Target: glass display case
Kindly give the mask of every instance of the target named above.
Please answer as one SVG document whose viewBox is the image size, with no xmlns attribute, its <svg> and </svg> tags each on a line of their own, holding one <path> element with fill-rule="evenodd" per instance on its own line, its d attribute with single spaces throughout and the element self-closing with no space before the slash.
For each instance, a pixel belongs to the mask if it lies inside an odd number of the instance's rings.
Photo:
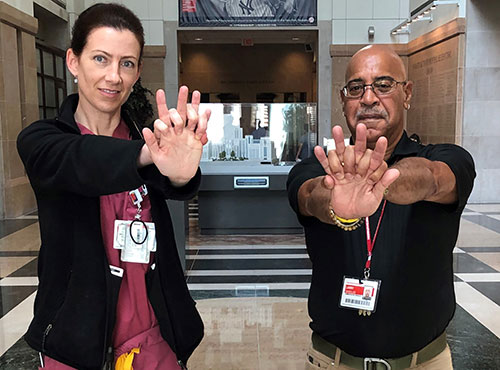
<svg viewBox="0 0 500 370">
<path fill-rule="evenodd" d="M 298 233 L 302 232 L 302 228 L 289 205 L 286 189 L 286 181 L 290 170 L 297 161 L 312 155 L 314 147 L 317 143 L 316 104 L 305 103 L 235 104 L 201 104 L 200 110 L 210 108 L 212 112 L 207 131 L 209 142 L 205 145 L 200 166 L 203 175 L 198 195 L 199 211 L 199 225 L 201 234 L 265 234 Z"/>
<path fill-rule="evenodd" d="M 207 131 L 209 142 L 204 146 L 202 162 L 218 161 L 227 162 L 248 162 L 281 165 L 306 158 L 312 154 L 313 148 L 317 143 L 317 108 L 315 103 L 280 103 L 258 104 L 224 104 L 220 103 L 212 104 L 200 104 L 200 110 L 210 108 L 212 112 Z"/>
</svg>

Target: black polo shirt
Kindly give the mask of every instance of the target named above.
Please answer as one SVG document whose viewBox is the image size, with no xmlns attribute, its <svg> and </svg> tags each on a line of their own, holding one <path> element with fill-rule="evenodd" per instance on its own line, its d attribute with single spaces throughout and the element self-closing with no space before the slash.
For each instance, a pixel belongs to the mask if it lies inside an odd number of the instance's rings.
<svg viewBox="0 0 500 370">
<path fill-rule="evenodd" d="M 371 278 L 382 280 L 376 312 L 370 316 L 359 316 L 358 311 L 339 307 L 343 276 L 361 277 L 367 256 L 366 235 L 364 226 L 354 231 L 344 231 L 336 226 L 323 223 L 313 217 L 298 216 L 304 228 L 307 248 L 313 267 L 312 279 L 308 304 L 312 331 L 354 356 L 391 358 L 404 356 L 422 348 L 443 332 L 454 314 L 455 304 L 452 263 L 452 252 L 457 239 L 461 214 L 472 189 L 475 173 L 473 160 L 468 152 L 454 144 L 424 145 L 409 139 L 405 131 L 388 162 L 389 166 L 405 157 L 423 157 L 433 161 L 444 161 L 453 172 L 456 178 L 459 199 L 456 205 L 444 205 L 423 201 L 403 206 L 387 202 L 384 214 L 374 248 L 371 266 Z M 312 157 L 297 164 L 290 172 L 287 184 L 291 206 L 298 215 L 297 191 L 306 180 L 326 174 L 316 158 Z M 370 217 L 372 237 L 381 212 L 381 205 L 377 212 Z"/>
</svg>

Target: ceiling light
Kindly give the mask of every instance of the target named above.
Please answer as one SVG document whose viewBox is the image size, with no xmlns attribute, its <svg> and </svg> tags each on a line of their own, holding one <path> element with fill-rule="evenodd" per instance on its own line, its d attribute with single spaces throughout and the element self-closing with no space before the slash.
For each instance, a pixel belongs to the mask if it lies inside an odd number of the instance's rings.
<svg viewBox="0 0 500 370">
<path fill-rule="evenodd" d="M 413 15 L 395 27 L 390 31 L 391 35 L 394 35 L 406 33 L 410 33 L 410 30 L 405 28 L 410 24 L 419 21 L 427 21 L 432 22 L 432 15 L 430 14 L 432 10 L 436 9 L 438 5 L 454 5 L 459 6 L 459 0 L 435 0 L 422 7 L 415 10 Z"/>
</svg>

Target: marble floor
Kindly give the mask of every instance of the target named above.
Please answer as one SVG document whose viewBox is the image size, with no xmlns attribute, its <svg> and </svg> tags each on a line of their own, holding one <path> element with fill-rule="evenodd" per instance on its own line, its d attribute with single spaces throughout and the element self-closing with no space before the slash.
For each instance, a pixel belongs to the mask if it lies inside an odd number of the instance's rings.
<svg viewBox="0 0 500 370">
<path fill-rule="evenodd" d="M 307 313 L 307 297 L 311 274 L 311 266 L 304 245 L 303 235 L 215 236 L 200 236 L 195 221 L 191 220 L 186 253 L 186 276 L 189 287 L 205 323 L 205 337 L 189 361 L 190 369 L 276 369 L 291 370 L 304 368 L 305 353 L 310 341 L 309 319 Z M 456 312 L 447 332 L 455 370 L 479 370 L 500 369 L 500 204 L 469 204 L 463 214 L 459 239 L 454 252 L 455 288 L 457 300 Z M 0 369 L 11 370 L 38 369 L 38 355 L 26 345 L 22 337 L 30 321 L 37 284 L 36 272 L 39 237 L 37 217 L 33 214 L 13 220 L 0 221 Z"/>
</svg>

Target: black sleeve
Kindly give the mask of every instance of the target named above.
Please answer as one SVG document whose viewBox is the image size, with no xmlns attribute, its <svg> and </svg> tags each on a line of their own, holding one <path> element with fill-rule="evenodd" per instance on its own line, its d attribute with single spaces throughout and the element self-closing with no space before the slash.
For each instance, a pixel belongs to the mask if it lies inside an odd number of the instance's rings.
<svg viewBox="0 0 500 370">
<path fill-rule="evenodd" d="M 458 201 L 455 210 L 459 211 L 463 210 L 472 191 L 475 175 L 476 177 L 474 161 L 472 157 L 466 150 L 459 146 L 452 144 L 438 144 L 426 146 L 423 154 L 425 158 L 434 161 L 440 161 L 447 164 L 455 176 L 458 196 Z"/>
<path fill-rule="evenodd" d="M 41 191 L 48 192 L 67 191 L 91 197 L 117 193 L 137 188 L 143 184 L 157 188 L 167 197 L 174 199 L 184 199 L 193 194 L 193 188 L 197 188 L 199 181 L 199 173 L 183 188 L 174 188 L 168 179 L 160 174 L 155 166 L 148 166 L 140 170 L 137 165 L 137 158 L 145 141 L 139 140 L 124 140 L 110 137 L 93 135 L 81 135 L 62 131 L 54 121 L 38 121 L 24 129 L 17 138 L 17 148 L 33 187 Z"/>
<path fill-rule="evenodd" d="M 308 180 L 319 176 L 323 176 L 326 174 L 323 168 L 315 156 L 311 156 L 295 165 L 291 170 L 288 176 L 287 183 L 287 188 L 289 201 L 291 206 L 296 213 L 300 216 L 298 206 L 298 193 L 299 189 L 304 182 Z"/>
<path fill-rule="evenodd" d="M 188 183 L 181 187 L 177 187 L 173 186 L 169 178 L 161 174 L 155 165 L 150 165 L 143 168 L 139 169 L 139 173 L 145 184 L 149 187 L 153 187 L 161 193 L 165 199 L 182 200 L 190 200 L 195 196 L 199 188 L 201 181 L 201 171 L 199 167 L 197 172 L 193 178 Z"/>
</svg>

